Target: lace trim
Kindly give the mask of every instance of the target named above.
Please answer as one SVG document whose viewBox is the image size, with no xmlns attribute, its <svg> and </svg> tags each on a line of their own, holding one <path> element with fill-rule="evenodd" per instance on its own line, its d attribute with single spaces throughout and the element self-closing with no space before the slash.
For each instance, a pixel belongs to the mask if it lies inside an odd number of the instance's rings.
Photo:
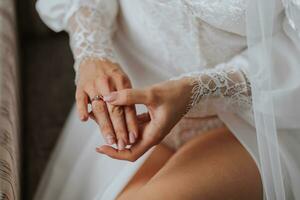
<svg viewBox="0 0 300 200">
<path fill-rule="evenodd" d="M 224 123 L 217 117 L 212 117 L 208 118 L 184 118 L 176 124 L 176 125 L 166 137 L 163 141 L 166 145 L 175 150 L 179 149 L 181 146 L 187 142 L 195 137 L 195 136 L 203 134 L 213 129 L 224 127 Z"/>
<path fill-rule="evenodd" d="M 81 63 L 88 59 L 93 59 L 108 60 L 114 63 L 117 63 L 117 59 L 114 52 L 112 41 L 112 35 L 114 31 L 113 25 L 109 22 L 112 21 L 105 15 L 106 11 L 100 11 L 97 9 L 92 8 L 88 6 L 83 6 L 72 16 L 68 22 L 68 30 L 70 37 L 70 44 L 74 57 L 75 61 L 74 68 L 76 72 L 76 76 L 75 83 L 78 80 L 79 74 L 78 70 Z"/>
<path fill-rule="evenodd" d="M 230 109 L 238 112 L 247 109 L 251 109 L 252 103 L 251 85 L 249 80 L 246 75 L 241 69 L 234 67 L 229 67 L 225 65 L 221 65 L 214 69 L 210 69 L 199 73 L 192 73 L 188 76 L 193 77 L 192 82 L 193 88 L 192 90 L 191 101 L 187 109 L 188 114 L 192 109 L 192 112 L 200 113 L 207 109 L 208 105 L 213 102 L 214 106 L 218 109 Z"/>
</svg>

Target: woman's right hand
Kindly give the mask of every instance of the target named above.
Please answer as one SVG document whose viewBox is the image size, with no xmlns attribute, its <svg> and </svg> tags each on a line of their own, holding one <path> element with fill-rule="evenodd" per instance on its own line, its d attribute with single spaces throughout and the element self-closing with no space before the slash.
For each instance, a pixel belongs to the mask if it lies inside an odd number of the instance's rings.
<svg viewBox="0 0 300 200">
<path fill-rule="evenodd" d="M 119 150 L 124 150 L 127 145 L 135 143 L 138 137 L 138 129 L 135 106 L 116 106 L 107 104 L 102 100 L 98 100 L 91 102 L 89 101 L 99 94 L 103 96 L 115 91 L 131 88 L 131 83 L 128 77 L 118 65 L 106 60 L 94 59 L 87 59 L 82 62 L 79 68 L 79 73 L 80 75 L 77 83 L 76 96 L 77 109 L 81 120 L 85 121 L 90 117 L 94 119 L 100 127 L 101 132 L 108 145 L 117 144 Z M 88 113 L 88 103 L 92 103 L 92 112 Z"/>
</svg>

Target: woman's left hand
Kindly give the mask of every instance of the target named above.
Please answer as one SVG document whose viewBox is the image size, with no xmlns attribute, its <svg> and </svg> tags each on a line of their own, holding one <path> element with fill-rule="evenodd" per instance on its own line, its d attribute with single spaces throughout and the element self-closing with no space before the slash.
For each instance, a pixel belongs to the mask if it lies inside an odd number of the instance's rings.
<svg viewBox="0 0 300 200">
<path fill-rule="evenodd" d="M 119 151 L 113 147 L 104 145 L 96 149 L 100 153 L 105 154 L 115 159 L 134 161 L 140 157 L 148 150 L 155 145 L 159 144 L 183 116 L 186 112 L 190 102 L 192 87 L 191 78 L 183 78 L 179 80 L 169 81 L 157 84 L 145 89 L 126 89 L 111 93 L 107 96 L 104 96 L 104 100 L 109 104 L 122 106 L 126 105 L 143 104 L 148 108 L 148 113 L 145 113 L 138 116 L 141 136 L 140 140 L 129 149 Z"/>
</svg>

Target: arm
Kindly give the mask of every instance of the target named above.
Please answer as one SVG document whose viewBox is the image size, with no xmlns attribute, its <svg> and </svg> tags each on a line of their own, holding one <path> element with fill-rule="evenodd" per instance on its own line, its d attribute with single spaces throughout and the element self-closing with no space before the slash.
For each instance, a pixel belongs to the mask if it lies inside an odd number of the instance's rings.
<svg viewBox="0 0 300 200">
<path fill-rule="evenodd" d="M 70 43 L 75 61 L 74 68 L 76 72 L 76 82 L 78 81 L 79 67 L 82 62 L 87 59 L 91 59 L 108 60 L 113 63 L 117 63 L 117 60 L 114 54 L 112 39 L 114 32 L 116 28 L 115 23 L 118 10 L 118 4 L 116 0 L 76 0 L 78 1 L 70 0 L 39 0 L 36 5 L 38 12 L 45 23 L 52 29 L 57 32 L 64 30 L 67 31 L 70 37 Z"/>
<path fill-rule="evenodd" d="M 134 143 L 138 136 L 138 130 L 136 121 L 135 106 L 130 106 L 124 107 L 108 105 L 101 100 L 89 102 L 95 97 L 99 95 L 105 95 L 113 91 L 132 87 L 128 77 L 117 63 L 117 59 L 114 53 L 112 42 L 113 35 L 116 29 L 116 19 L 118 12 L 118 0 L 39 0 L 37 3 L 37 9 L 41 17 L 47 25 L 55 31 L 67 31 L 70 37 L 70 43 L 75 61 L 74 67 L 76 72 L 76 81 L 77 86 L 76 93 L 76 100 L 78 112 L 81 120 L 86 121 L 89 117 L 95 120 L 99 125 L 102 133 L 108 144 L 112 144 L 117 143 L 119 150 L 123 150 L 126 145 Z M 92 112 L 88 114 L 88 103 L 92 104 Z"/>
</svg>

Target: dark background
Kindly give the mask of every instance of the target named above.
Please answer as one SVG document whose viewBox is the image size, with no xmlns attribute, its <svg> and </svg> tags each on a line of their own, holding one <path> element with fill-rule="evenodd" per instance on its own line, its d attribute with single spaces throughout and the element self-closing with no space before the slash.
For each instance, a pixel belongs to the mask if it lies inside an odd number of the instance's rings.
<svg viewBox="0 0 300 200">
<path fill-rule="evenodd" d="M 17 0 L 17 17 L 19 40 L 19 53 L 21 73 L 23 129 L 22 134 L 22 186 L 22 199 L 27 200 L 33 199 L 34 193 L 51 152 L 55 145 L 64 123 L 73 104 L 75 91 L 73 65 L 73 59 L 69 47 L 67 34 L 63 33 L 58 34 L 50 31 L 41 21 L 35 9 L 35 4 L 36 0 Z"/>
</svg>

